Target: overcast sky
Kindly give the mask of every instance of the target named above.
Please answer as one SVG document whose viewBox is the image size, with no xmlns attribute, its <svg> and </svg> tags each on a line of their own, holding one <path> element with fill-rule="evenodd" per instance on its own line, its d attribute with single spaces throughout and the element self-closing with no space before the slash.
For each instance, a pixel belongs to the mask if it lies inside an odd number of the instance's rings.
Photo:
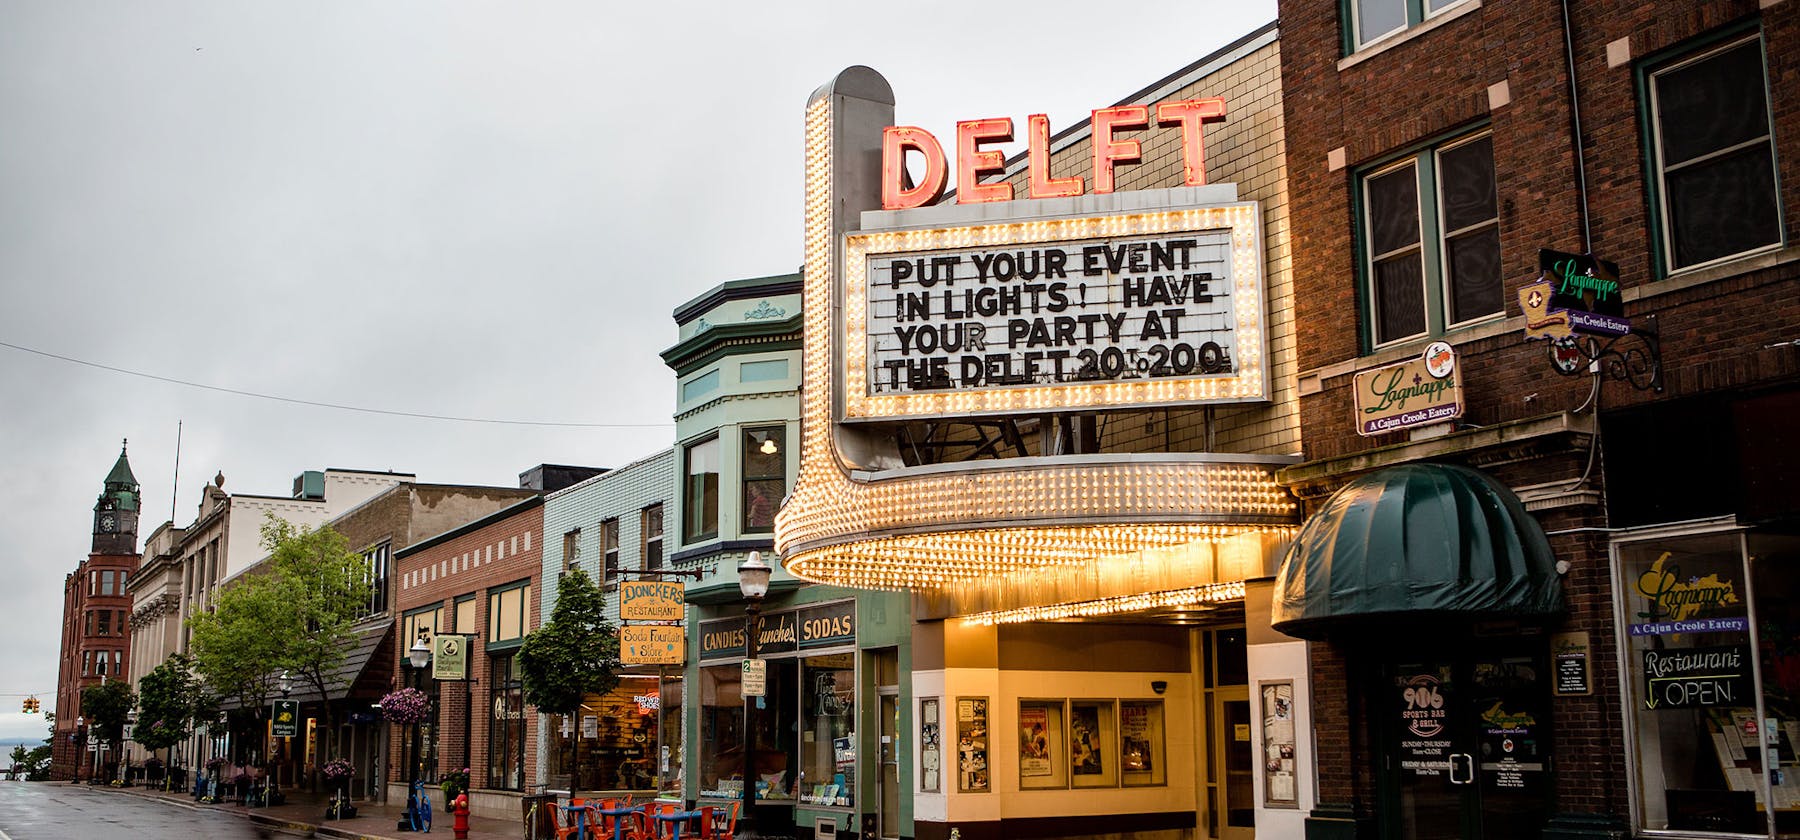
<svg viewBox="0 0 1800 840">
<path fill-rule="evenodd" d="M 540 462 L 618 466 L 672 444 L 673 377 L 656 355 L 675 341 L 671 309 L 723 281 L 795 271 L 801 261 L 802 113 L 808 95 L 845 66 L 869 64 L 895 88 L 899 122 L 927 127 L 950 145 L 956 119 L 1049 114 L 1056 132 L 1275 18 L 1274 1 L 1149 0 L 1121 7 L 1058 0 L 1002 7 L 953 2 L 663 3 L 87 3 L 0 3 L 0 343 L 207 385 L 369 408 L 480 418 L 622 424 L 619 428 L 558 428 L 413 419 L 283 404 L 138 378 L 0 347 L 0 724 L 0 738 L 38 736 L 42 720 L 17 713 L 24 692 L 54 707 L 62 580 L 89 550 L 92 506 L 124 437 L 144 493 L 143 537 L 162 521 L 192 522 L 203 483 L 222 470 L 228 492 L 286 495 L 300 471 L 336 467 L 415 472 L 422 481 L 516 485 L 517 473 Z M 179 494 L 173 497 L 177 421 L 183 422 Z"/>
</svg>

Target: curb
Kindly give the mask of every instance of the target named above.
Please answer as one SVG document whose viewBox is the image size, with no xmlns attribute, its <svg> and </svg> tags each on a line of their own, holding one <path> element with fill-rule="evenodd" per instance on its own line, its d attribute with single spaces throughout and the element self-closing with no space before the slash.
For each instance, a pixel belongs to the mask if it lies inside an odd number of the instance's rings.
<svg viewBox="0 0 1800 840">
<path fill-rule="evenodd" d="M 254 825 L 270 830 L 301 837 L 314 837 L 317 827 L 310 824 L 290 821 L 255 813 L 248 813 L 244 815 Z"/>
</svg>

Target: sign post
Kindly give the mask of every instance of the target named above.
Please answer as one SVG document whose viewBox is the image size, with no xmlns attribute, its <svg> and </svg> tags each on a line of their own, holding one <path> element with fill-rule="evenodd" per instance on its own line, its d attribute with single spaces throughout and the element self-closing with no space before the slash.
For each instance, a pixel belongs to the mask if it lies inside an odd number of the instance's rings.
<svg viewBox="0 0 1800 840">
<path fill-rule="evenodd" d="M 274 708 L 272 716 L 272 729 L 271 734 L 275 737 L 295 737 L 299 734 L 298 729 L 299 701 L 283 699 L 274 701 Z"/>
</svg>

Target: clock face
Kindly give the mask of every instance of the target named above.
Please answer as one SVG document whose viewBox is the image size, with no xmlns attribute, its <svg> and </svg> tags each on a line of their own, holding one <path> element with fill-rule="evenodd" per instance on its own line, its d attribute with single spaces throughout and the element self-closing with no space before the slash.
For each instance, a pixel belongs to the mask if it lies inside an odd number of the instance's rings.
<svg viewBox="0 0 1800 840">
<path fill-rule="evenodd" d="M 100 519 L 100 527 L 103 532 L 113 532 L 116 528 L 117 523 L 112 513 L 104 513 Z"/>
</svg>

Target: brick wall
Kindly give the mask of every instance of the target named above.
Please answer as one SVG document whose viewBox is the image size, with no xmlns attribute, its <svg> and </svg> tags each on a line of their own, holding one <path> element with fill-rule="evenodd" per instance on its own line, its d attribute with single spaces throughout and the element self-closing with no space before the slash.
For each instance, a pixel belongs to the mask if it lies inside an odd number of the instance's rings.
<svg viewBox="0 0 1800 840">
<path fill-rule="evenodd" d="M 1450 335 L 1464 366 L 1468 407 L 1464 422 L 1485 426 L 1582 406 L 1591 393 L 1589 377 L 1562 378 L 1550 370 L 1543 344 L 1526 343 L 1514 289 L 1537 276 L 1538 248 L 1582 252 L 1584 240 L 1559 2 L 1491 3 L 1445 15 L 1446 20 L 1344 58 L 1337 0 L 1283 0 L 1280 5 L 1292 251 L 1305 452 L 1310 459 L 1334 458 L 1408 440 L 1405 432 L 1366 439 L 1355 432 L 1349 388 L 1355 372 L 1419 353 L 1425 340 L 1365 354 L 1353 203 L 1356 172 L 1451 132 L 1487 124 L 1493 133 L 1506 319 Z M 1789 248 L 1669 279 L 1655 274 L 1635 64 L 1669 46 L 1759 15 L 1768 58 L 1786 230 L 1800 220 L 1800 59 L 1800 4 L 1779 1 L 1760 11 L 1756 2 L 1600 2 L 1571 3 L 1593 252 L 1619 264 L 1629 317 L 1659 321 L 1667 390 L 1657 394 L 1609 379 L 1596 406 L 1602 412 L 1656 400 L 1791 383 L 1800 375 L 1800 349 L 1764 346 L 1800 337 L 1800 254 Z M 1626 772 L 1606 533 L 1567 530 L 1607 526 L 1605 508 L 1589 504 L 1537 512 L 1558 557 L 1572 562 L 1563 582 L 1570 615 L 1556 630 L 1586 630 L 1593 645 L 1594 694 L 1555 699 L 1556 810 L 1627 816 Z M 1369 814 L 1373 789 L 1366 717 L 1356 696 L 1354 644 L 1314 644 L 1314 703 L 1321 800 L 1356 803 Z M 1561 452 L 1483 467 L 1513 487 L 1581 477 L 1589 465 L 1580 453 Z M 1603 450 L 1588 480 L 1603 492 L 1605 458 L 1668 458 L 1668 453 Z M 1624 45 L 1631 63 L 1609 66 L 1609 44 L 1616 56 Z M 1490 87 L 1503 83 L 1505 96 L 1490 99 Z"/>
<path fill-rule="evenodd" d="M 475 642 L 470 649 L 471 699 L 474 713 L 472 726 L 461 683 L 439 683 L 439 736 L 437 768 L 441 771 L 461 768 L 465 734 L 468 738 L 473 787 L 487 788 L 489 713 L 492 707 L 490 659 L 484 647 L 489 632 L 488 589 L 530 580 L 533 596 L 527 600 L 528 630 L 542 624 L 536 595 L 543 559 L 544 506 L 530 499 L 485 520 L 475 522 L 417 550 L 396 557 L 396 635 L 407 612 L 436 605 L 444 607 L 444 630 L 454 630 L 454 604 L 458 597 L 475 595 Z M 525 789 L 536 784 L 536 714 L 527 714 L 525 721 Z M 410 734 L 404 727 L 391 727 L 389 754 L 399 757 Z M 402 761 L 390 762 L 394 782 L 404 782 L 406 769 Z M 407 655 L 411 639 L 395 646 L 401 660 Z"/>
</svg>

